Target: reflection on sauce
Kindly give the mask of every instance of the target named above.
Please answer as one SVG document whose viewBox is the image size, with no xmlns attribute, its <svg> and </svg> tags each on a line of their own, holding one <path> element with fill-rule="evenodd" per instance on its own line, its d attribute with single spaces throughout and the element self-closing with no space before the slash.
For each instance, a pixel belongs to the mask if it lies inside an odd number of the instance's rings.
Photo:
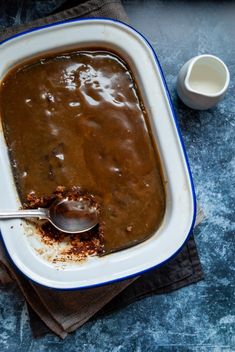
<svg viewBox="0 0 235 352">
<path fill-rule="evenodd" d="M 136 244 L 148 238 L 160 225 L 165 212 L 165 196 L 158 156 L 152 142 L 147 124 L 147 118 L 130 70 L 122 60 L 107 51 L 79 51 L 32 60 L 17 68 L 11 70 L 2 82 L 1 93 L 1 113 L 4 132 L 9 151 L 16 183 L 22 202 L 26 201 L 28 194 L 33 191 L 39 196 L 50 195 L 59 184 L 69 188 L 76 186 L 93 195 L 101 206 L 101 218 L 104 228 L 104 248 L 106 253 Z"/>
</svg>

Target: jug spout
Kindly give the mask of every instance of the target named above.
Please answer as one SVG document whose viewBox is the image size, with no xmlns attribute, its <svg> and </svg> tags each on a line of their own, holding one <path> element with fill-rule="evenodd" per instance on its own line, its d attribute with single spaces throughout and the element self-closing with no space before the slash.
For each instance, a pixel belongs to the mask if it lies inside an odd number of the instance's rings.
<svg viewBox="0 0 235 352">
<path fill-rule="evenodd" d="M 177 82 L 177 91 L 180 98 L 187 105 L 195 109 L 207 109 L 217 104 L 219 100 L 221 100 L 227 90 L 229 83 L 229 72 L 222 60 L 212 55 L 201 55 L 193 58 L 184 65 L 180 71 Z"/>
</svg>

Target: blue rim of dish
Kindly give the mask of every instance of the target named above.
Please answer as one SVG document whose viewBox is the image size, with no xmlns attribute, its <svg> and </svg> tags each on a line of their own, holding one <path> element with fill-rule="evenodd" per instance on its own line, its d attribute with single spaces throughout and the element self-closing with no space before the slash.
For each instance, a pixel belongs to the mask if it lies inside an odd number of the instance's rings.
<svg viewBox="0 0 235 352">
<path fill-rule="evenodd" d="M 170 260 L 174 258 L 180 252 L 182 248 L 188 240 L 193 230 L 196 218 L 196 211 L 197 207 L 196 200 L 196 196 L 190 167 L 185 147 L 182 136 L 180 130 L 177 118 L 173 106 L 168 87 L 164 76 L 163 71 L 156 53 L 154 49 L 150 43 L 143 34 L 130 25 L 116 19 L 111 18 L 99 17 L 94 17 L 90 18 L 88 17 L 86 18 L 81 18 L 65 20 L 52 23 L 36 27 L 31 28 L 27 30 L 20 32 L 9 37 L 0 42 L 0 46 L 1 45 L 15 38 L 20 37 L 26 34 L 33 32 L 39 31 L 46 28 L 58 26 L 63 24 L 76 22 L 95 21 L 99 21 L 114 22 L 119 24 L 130 29 L 142 39 L 147 45 L 151 50 L 154 57 L 156 63 L 159 69 L 161 77 L 166 94 L 173 118 L 184 156 L 190 181 L 192 195 L 193 201 L 193 217 L 191 226 L 185 240 L 179 249 L 173 254 L 168 258 L 158 264 L 134 274 L 128 275 L 124 277 L 97 284 L 79 287 L 65 288 L 57 288 L 45 285 L 38 282 L 29 277 L 18 268 L 9 254 L 4 241 L 1 231 L 0 232 L 0 238 L 3 244 L 6 251 L 8 257 L 13 264 L 17 271 L 25 277 L 34 283 L 40 286 L 55 290 L 62 291 L 82 290 L 87 289 L 103 286 L 135 277 L 143 274 L 149 271 L 161 266 L 165 264 Z"/>
</svg>

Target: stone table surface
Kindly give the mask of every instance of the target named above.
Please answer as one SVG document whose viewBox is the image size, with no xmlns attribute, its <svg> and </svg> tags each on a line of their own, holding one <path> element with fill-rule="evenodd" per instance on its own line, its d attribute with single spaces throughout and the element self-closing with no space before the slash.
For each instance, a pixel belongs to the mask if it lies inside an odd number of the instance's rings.
<svg viewBox="0 0 235 352">
<path fill-rule="evenodd" d="M 235 57 L 235 1 L 144 1 L 135 0 L 123 2 L 132 24 L 149 39 L 156 51 L 162 65 L 182 131 L 193 175 L 198 201 L 204 208 L 206 219 L 194 232 L 205 276 L 203 281 L 169 294 L 149 297 L 137 302 L 102 319 L 88 323 L 76 332 L 63 341 L 52 334 L 36 340 L 32 338 L 25 303 L 18 290 L 14 285 L 6 288 L 1 287 L 0 298 L 0 351 L 9 351 L 96 351 L 162 351 L 235 351 L 235 273 L 234 258 L 235 158 L 235 91 L 234 87 Z M 207 111 L 193 111 L 182 104 L 176 96 L 175 85 L 177 73 L 184 62 L 193 56 L 204 53 L 210 53 L 218 56 L 225 61 L 231 73 L 231 83 L 225 99 L 215 108 Z M 0 26 L 12 25 L 45 15 L 52 9 L 61 4 L 64 0 L 32 1 L 16 1 L 0 1 L 1 18 Z"/>
</svg>

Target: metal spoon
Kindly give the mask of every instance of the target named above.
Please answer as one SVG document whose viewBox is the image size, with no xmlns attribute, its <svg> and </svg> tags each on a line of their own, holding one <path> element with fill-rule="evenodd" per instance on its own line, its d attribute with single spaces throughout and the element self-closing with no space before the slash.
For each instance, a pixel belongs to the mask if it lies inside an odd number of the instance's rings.
<svg viewBox="0 0 235 352">
<path fill-rule="evenodd" d="M 50 221 L 57 229 L 70 234 L 81 233 L 87 231 L 91 229 L 98 224 L 98 208 L 89 199 L 81 199 L 76 201 L 65 198 L 57 201 L 53 202 L 50 208 L 42 208 L 26 210 L 8 211 L 0 212 L 0 219 L 19 218 L 33 218 L 46 219 Z"/>
</svg>

